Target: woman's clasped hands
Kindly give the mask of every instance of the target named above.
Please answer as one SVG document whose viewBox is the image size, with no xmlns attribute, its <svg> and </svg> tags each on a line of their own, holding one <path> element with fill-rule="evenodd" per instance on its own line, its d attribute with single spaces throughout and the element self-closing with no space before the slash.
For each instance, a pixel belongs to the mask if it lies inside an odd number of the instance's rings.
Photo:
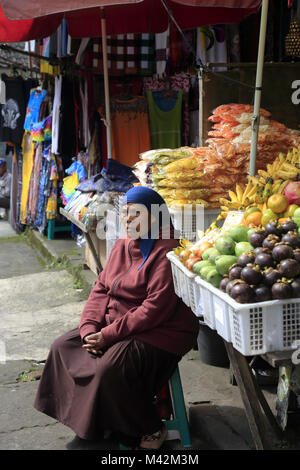
<svg viewBox="0 0 300 470">
<path fill-rule="evenodd" d="M 83 349 L 84 349 L 90 353 L 96 355 L 102 355 L 104 351 L 102 351 L 105 346 L 105 342 L 101 333 L 102 332 L 100 332 L 96 333 L 87 335 L 84 339 Z"/>
</svg>

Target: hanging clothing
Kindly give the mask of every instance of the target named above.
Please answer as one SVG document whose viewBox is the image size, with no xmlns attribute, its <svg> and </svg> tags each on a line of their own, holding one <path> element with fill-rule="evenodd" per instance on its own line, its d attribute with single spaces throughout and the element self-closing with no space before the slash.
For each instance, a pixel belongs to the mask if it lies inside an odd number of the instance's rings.
<svg viewBox="0 0 300 470">
<path fill-rule="evenodd" d="M 165 32 L 161 33 L 157 33 L 155 36 L 156 58 L 156 72 L 159 77 L 163 75 L 165 73 L 166 67 L 167 62 L 169 54 L 169 27 Z"/>
<path fill-rule="evenodd" d="M 39 121 L 40 109 L 42 103 L 47 93 L 46 90 L 41 90 L 35 89 L 31 91 L 28 103 L 27 105 L 25 121 L 24 125 L 24 129 L 27 130 L 31 131 L 32 129 L 33 124 L 34 124 Z"/>
<path fill-rule="evenodd" d="M 5 104 L 1 105 L 0 122 L 1 135 L 0 137 L 2 142 L 8 142 L 8 141 L 20 146 L 22 142 L 23 132 L 24 132 L 23 127 L 25 118 L 26 106 L 24 91 L 24 80 L 20 77 L 11 78 L 4 74 L 3 73 L 2 79 L 5 84 L 6 96 L 6 100 Z"/>
<path fill-rule="evenodd" d="M 153 92 L 147 92 L 147 96 L 149 109 L 150 123 L 151 143 L 152 149 L 167 148 L 177 148 L 181 146 L 181 123 L 182 101 L 182 92 L 177 92 L 177 96 L 175 104 L 172 109 L 165 111 L 161 109 L 154 99 Z M 160 102 L 167 101 L 166 107 L 168 103 L 168 99 L 161 98 Z"/>
<path fill-rule="evenodd" d="M 203 32 L 202 33 L 199 27 L 197 30 L 197 60 L 200 65 L 200 59 L 203 64 L 212 63 L 227 63 L 227 45 L 225 37 L 225 25 L 214 25 L 209 28 L 214 38 L 214 42 L 212 47 L 207 50 L 208 44 L 208 40 L 205 36 Z M 213 67 L 213 71 L 226 71 L 228 67 L 224 67 Z"/>
<path fill-rule="evenodd" d="M 111 100 L 111 125 L 112 147 L 112 157 L 121 163 L 127 166 L 133 166 L 139 159 L 139 154 L 148 150 L 151 148 L 147 102 L 144 97 L 137 96 L 127 100 L 122 100 L 115 98 Z"/>
<path fill-rule="evenodd" d="M 75 122 L 75 116 L 74 85 L 73 80 L 68 77 L 64 76 L 62 80 L 61 95 L 61 108 L 59 128 L 58 147 L 58 152 L 62 157 L 64 168 L 68 168 L 72 162 L 72 158 L 76 155 L 76 140 L 77 136 Z"/>
<path fill-rule="evenodd" d="M 139 69 L 140 73 L 144 75 L 152 75 L 155 71 L 156 62 L 155 61 L 155 34 L 144 34 L 140 34 L 140 42 L 139 47 L 140 51 L 139 58 L 140 56 Z"/>
<path fill-rule="evenodd" d="M 27 216 L 27 207 L 29 188 L 33 166 L 33 159 L 35 148 L 34 142 L 32 141 L 32 137 L 30 133 L 25 132 L 23 139 L 22 146 L 23 161 L 22 168 L 22 191 L 21 196 L 20 215 L 19 219 L 21 224 L 26 224 Z"/>
<path fill-rule="evenodd" d="M 189 145 L 189 104 L 190 78 L 188 74 L 181 72 L 182 73 L 177 73 L 167 79 L 167 81 L 161 78 L 155 77 L 150 77 L 144 78 L 144 93 L 155 91 L 161 91 L 166 90 L 166 87 L 174 91 L 178 91 L 182 92 L 183 96 L 182 109 L 182 130 L 181 128 L 182 136 L 182 145 Z"/>
</svg>

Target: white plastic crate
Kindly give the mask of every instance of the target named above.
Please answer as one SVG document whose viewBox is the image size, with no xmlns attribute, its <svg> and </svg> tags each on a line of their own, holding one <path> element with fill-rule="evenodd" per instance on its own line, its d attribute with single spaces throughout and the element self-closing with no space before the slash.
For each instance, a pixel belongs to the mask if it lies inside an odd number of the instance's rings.
<svg viewBox="0 0 300 470">
<path fill-rule="evenodd" d="M 206 324 L 212 329 L 216 329 L 215 314 L 213 305 L 213 301 L 211 292 L 201 283 L 198 281 L 203 281 L 197 275 L 194 280 L 195 284 L 195 288 L 198 292 L 197 297 L 197 315 L 202 316 Z"/>
<path fill-rule="evenodd" d="M 215 328 L 218 332 L 226 341 L 231 342 L 236 349 L 245 355 L 257 355 L 264 354 L 268 352 L 291 350 L 297 348 L 296 341 L 300 340 L 300 298 L 283 300 L 276 300 L 264 302 L 248 304 L 241 304 L 236 302 L 228 295 L 204 281 L 197 276 L 194 282 L 209 293 L 215 317 Z M 203 319 L 206 321 L 205 314 Z"/>
<path fill-rule="evenodd" d="M 196 274 L 193 273 L 184 266 L 175 254 L 174 252 L 168 252 L 167 257 L 171 263 L 175 293 L 180 297 L 186 305 L 190 307 L 193 313 L 197 314 L 197 309 L 198 301 L 197 297 L 198 293 L 198 289 L 196 289 L 195 282 Z"/>
<path fill-rule="evenodd" d="M 170 215 L 175 229 L 179 232 L 180 237 L 192 242 L 196 242 L 199 239 L 198 234 L 198 230 L 205 231 L 217 217 L 221 210 L 215 209 L 202 209 L 200 206 L 197 211 L 186 208 L 184 211 L 180 209 L 173 209 L 169 208 Z"/>
</svg>

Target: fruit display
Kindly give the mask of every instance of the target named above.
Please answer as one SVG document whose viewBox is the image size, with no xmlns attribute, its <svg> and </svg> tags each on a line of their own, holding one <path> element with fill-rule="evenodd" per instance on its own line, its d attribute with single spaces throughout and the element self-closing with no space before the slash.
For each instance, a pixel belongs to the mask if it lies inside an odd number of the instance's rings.
<svg viewBox="0 0 300 470">
<path fill-rule="evenodd" d="M 280 153 L 272 164 L 266 164 L 266 170 L 258 170 L 257 175 L 253 176 L 248 175 L 248 183 L 244 186 L 240 184 L 236 185 L 235 191 L 228 191 L 228 198 L 220 198 L 220 205 L 222 212 L 222 217 L 225 217 L 229 210 L 246 210 L 251 206 L 259 205 L 263 206 L 268 201 L 267 208 L 277 213 L 281 213 L 285 211 L 284 205 L 287 202 L 281 202 L 286 199 L 289 205 L 300 203 L 300 182 L 296 181 L 299 177 L 300 173 L 300 147 L 295 147 L 286 154 Z M 269 198 L 274 195 L 277 197 Z M 283 203 L 283 207 L 279 206 Z"/>
<path fill-rule="evenodd" d="M 300 297 L 300 207 L 295 204 L 289 204 L 288 199 L 282 194 L 269 196 L 263 208 L 251 207 L 244 212 L 229 212 L 228 217 L 222 227 L 218 227 L 214 223 L 197 243 L 186 242 L 174 250 L 183 264 L 192 272 L 207 282 L 220 289 L 239 303 L 249 303 L 294 297 Z M 259 214 L 255 224 L 253 214 Z"/>
</svg>

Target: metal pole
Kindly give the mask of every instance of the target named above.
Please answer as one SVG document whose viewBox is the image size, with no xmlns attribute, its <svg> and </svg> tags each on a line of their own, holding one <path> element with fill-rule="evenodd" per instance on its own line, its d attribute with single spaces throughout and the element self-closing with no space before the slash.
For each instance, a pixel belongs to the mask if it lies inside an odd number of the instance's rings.
<svg viewBox="0 0 300 470">
<path fill-rule="evenodd" d="M 106 26 L 105 11 L 103 7 L 101 9 L 101 22 L 102 40 L 103 62 L 104 83 L 105 101 L 106 126 L 107 142 L 107 154 L 109 159 L 112 158 L 111 143 L 111 124 L 110 113 L 109 90 L 108 72 L 107 55 L 107 47 Z"/>
<path fill-rule="evenodd" d="M 259 46 L 258 53 L 257 67 L 256 78 L 255 93 L 254 108 L 252 120 L 251 150 L 250 151 L 250 161 L 249 174 L 253 176 L 255 175 L 256 167 L 256 158 L 258 137 L 260 116 L 260 106 L 261 100 L 262 82 L 264 59 L 265 45 L 267 22 L 268 10 L 268 6 L 269 0 L 262 0 L 262 6 L 260 28 Z"/>
<path fill-rule="evenodd" d="M 203 70 L 201 66 L 198 72 L 198 76 L 199 94 L 199 142 L 199 146 L 203 147 Z"/>
</svg>

